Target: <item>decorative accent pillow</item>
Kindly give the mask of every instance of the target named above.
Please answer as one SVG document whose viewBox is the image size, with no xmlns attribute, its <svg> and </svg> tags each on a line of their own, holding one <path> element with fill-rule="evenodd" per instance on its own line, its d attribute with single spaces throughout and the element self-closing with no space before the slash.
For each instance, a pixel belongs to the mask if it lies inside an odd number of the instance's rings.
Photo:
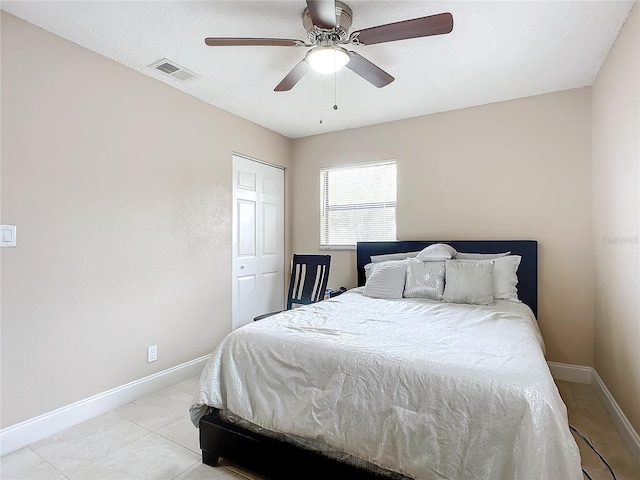
<svg viewBox="0 0 640 480">
<path fill-rule="evenodd" d="M 393 299 L 402 298 L 404 289 L 407 269 L 407 260 L 393 261 L 375 264 L 365 285 L 363 293 L 366 296 L 376 298 L 388 298 Z"/>
<path fill-rule="evenodd" d="M 509 252 L 499 253 L 495 254 L 491 254 L 469 253 L 457 252 L 455 259 L 463 259 L 484 260 L 488 260 L 502 257 L 507 256 L 511 254 L 510 250 Z"/>
<path fill-rule="evenodd" d="M 458 303 L 488 305 L 493 303 L 494 280 L 493 277 L 494 265 L 492 261 L 456 260 L 445 260 L 445 270 L 446 282 L 443 297 L 443 301 L 451 303 Z"/>
<path fill-rule="evenodd" d="M 435 262 L 426 262 L 413 258 L 409 260 L 406 277 L 404 293 L 404 297 L 409 298 L 426 298 L 436 300 L 442 300 L 443 296 L 445 281 L 445 261 Z"/>
<path fill-rule="evenodd" d="M 455 258 L 461 262 L 475 262 L 482 261 L 494 264 L 493 278 L 494 280 L 494 288 L 493 293 L 494 299 L 504 300 L 516 302 L 520 302 L 517 292 L 517 285 L 518 281 L 517 272 L 522 257 L 518 255 L 508 255 L 492 259 L 484 260 L 471 260 Z"/>
<path fill-rule="evenodd" d="M 369 278 L 373 270 L 379 266 L 384 264 L 391 263 L 402 263 L 406 269 L 408 262 L 408 258 L 404 258 L 400 260 L 390 260 L 383 262 L 376 263 L 372 262 L 367 264 L 364 266 L 365 276 L 365 282 Z"/>
<path fill-rule="evenodd" d="M 379 263 L 385 261 L 401 260 L 403 259 L 415 257 L 421 252 L 417 251 L 415 252 L 411 252 L 388 254 L 372 256 L 370 257 L 372 263 Z"/>
<path fill-rule="evenodd" d="M 454 248 L 447 244 L 436 243 L 429 246 L 422 250 L 416 257 L 418 260 L 425 261 L 442 261 L 454 258 L 457 252 Z"/>
<path fill-rule="evenodd" d="M 518 255 L 509 255 L 491 260 L 494 265 L 494 290 L 493 295 L 495 299 L 505 300 L 517 302 L 520 302 L 517 291 L 518 278 L 517 273 L 522 257 Z"/>
</svg>

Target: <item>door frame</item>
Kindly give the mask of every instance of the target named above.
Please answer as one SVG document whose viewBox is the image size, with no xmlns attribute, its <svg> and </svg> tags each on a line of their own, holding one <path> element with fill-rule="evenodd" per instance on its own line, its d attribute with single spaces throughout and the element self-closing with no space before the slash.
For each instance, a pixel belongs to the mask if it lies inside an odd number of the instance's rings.
<svg viewBox="0 0 640 480">
<path fill-rule="evenodd" d="M 231 280 L 232 284 L 232 309 L 231 328 L 234 329 L 236 317 L 236 298 L 237 294 L 236 290 L 237 286 L 235 267 L 235 259 L 238 245 L 237 214 L 236 187 L 235 181 L 236 169 L 236 164 L 235 157 L 258 164 L 277 169 L 283 171 L 282 196 L 282 244 L 283 252 L 282 265 L 283 281 L 281 287 L 281 299 L 282 305 L 286 305 L 288 279 L 290 274 L 286 262 L 288 247 L 286 232 L 286 216 L 287 212 L 286 201 L 286 190 L 287 168 L 283 166 L 264 161 L 232 150 L 232 276 Z"/>
</svg>

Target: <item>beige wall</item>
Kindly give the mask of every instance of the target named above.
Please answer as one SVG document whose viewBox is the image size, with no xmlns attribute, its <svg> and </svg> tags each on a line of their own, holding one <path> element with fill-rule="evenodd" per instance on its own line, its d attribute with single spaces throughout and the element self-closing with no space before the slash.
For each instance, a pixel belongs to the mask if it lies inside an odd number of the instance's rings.
<svg viewBox="0 0 640 480">
<path fill-rule="evenodd" d="M 551 361 L 588 365 L 594 365 L 638 432 L 640 428 L 638 397 L 640 382 L 638 282 L 638 5 L 593 86 L 593 124 L 589 87 L 307 138 L 290 140 L 202 102 L 2 12 L 2 167 L 0 171 L 2 223 L 18 224 L 18 249 L 1 249 L 2 428 L 208 353 L 231 328 L 231 153 L 235 151 L 290 168 L 287 172 L 287 253 L 319 251 L 319 167 L 389 159 L 398 160 L 398 239 L 537 239 L 540 243 L 539 319 Z M 355 286 L 355 253 L 334 250 L 330 286 Z M 159 362 L 146 364 L 146 346 L 159 345 Z M 593 312 L 593 249 L 596 255 L 595 348 Z"/>
<path fill-rule="evenodd" d="M 591 96 L 589 88 L 561 92 L 294 140 L 293 232 L 292 245 L 295 252 L 317 252 L 319 247 L 319 169 L 326 166 L 396 159 L 398 167 L 398 213 L 397 234 L 399 239 L 532 239 L 539 240 L 539 322 L 545 338 L 549 360 L 582 365 L 592 365 L 593 339 L 591 216 Z M 355 255 L 353 251 L 332 251 L 331 286 L 355 286 Z"/>
<path fill-rule="evenodd" d="M 232 151 L 288 167 L 291 140 L 202 102 L 179 91 L 2 12 L 2 222 L 18 225 L 18 248 L 1 250 L 2 266 L 2 427 L 7 426 L 212 352 L 219 340 L 231 329 L 231 241 Z M 146 347 L 158 344 L 159 361 L 147 365 Z"/>
<path fill-rule="evenodd" d="M 636 4 L 603 66 L 593 87 L 593 206 L 594 218 L 593 241 L 596 260 L 595 277 L 595 368 L 636 431 L 640 433 L 640 288 L 639 223 L 640 149 L 639 145 L 640 125 L 640 6 Z"/>
</svg>

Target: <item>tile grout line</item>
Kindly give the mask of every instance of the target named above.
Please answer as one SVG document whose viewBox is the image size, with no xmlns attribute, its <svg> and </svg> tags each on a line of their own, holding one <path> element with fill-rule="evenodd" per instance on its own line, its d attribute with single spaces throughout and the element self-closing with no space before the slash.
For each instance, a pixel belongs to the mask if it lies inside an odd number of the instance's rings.
<svg viewBox="0 0 640 480">
<path fill-rule="evenodd" d="M 197 452 L 165 436 L 155 431 L 154 431 L 150 433 L 154 433 L 160 437 L 180 447 L 198 455 L 201 455 L 201 451 Z"/>
<path fill-rule="evenodd" d="M 124 448 L 129 446 L 134 443 L 146 437 L 153 432 L 148 430 L 144 435 L 110 452 L 105 454 L 96 460 L 69 474 L 68 476 L 69 480 L 73 474 L 74 475 L 100 462 Z"/>
<path fill-rule="evenodd" d="M 192 468 L 202 460 L 200 458 L 198 461 L 197 459 L 194 463 L 187 467 L 182 471 L 172 478 L 171 480 L 175 480 L 177 478 L 188 470 Z"/>
<path fill-rule="evenodd" d="M 63 479 L 63 480 L 67 478 L 67 475 L 61 471 L 34 450 L 33 450 L 29 444 L 25 448 L 29 449 L 32 452 L 39 458 L 54 469 L 54 470 L 62 475 Z"/>
</svg>

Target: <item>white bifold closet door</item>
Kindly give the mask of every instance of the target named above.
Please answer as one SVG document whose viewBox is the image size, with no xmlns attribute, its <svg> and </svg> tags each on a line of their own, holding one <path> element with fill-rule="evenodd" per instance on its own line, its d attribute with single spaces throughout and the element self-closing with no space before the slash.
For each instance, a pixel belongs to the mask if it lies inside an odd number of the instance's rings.
<svg viewBox="0 0 640 480">
<path fill-rule="evenodd" d="M 284 283 L 284 169 L 257 161 L 238 155 L 233 155 L 233 282 L 232 295 L 233 313 L 232 328 L 236 329 L 252 321 L 255 316 L 265 313 L 284 309 Z"/>
</svg>

